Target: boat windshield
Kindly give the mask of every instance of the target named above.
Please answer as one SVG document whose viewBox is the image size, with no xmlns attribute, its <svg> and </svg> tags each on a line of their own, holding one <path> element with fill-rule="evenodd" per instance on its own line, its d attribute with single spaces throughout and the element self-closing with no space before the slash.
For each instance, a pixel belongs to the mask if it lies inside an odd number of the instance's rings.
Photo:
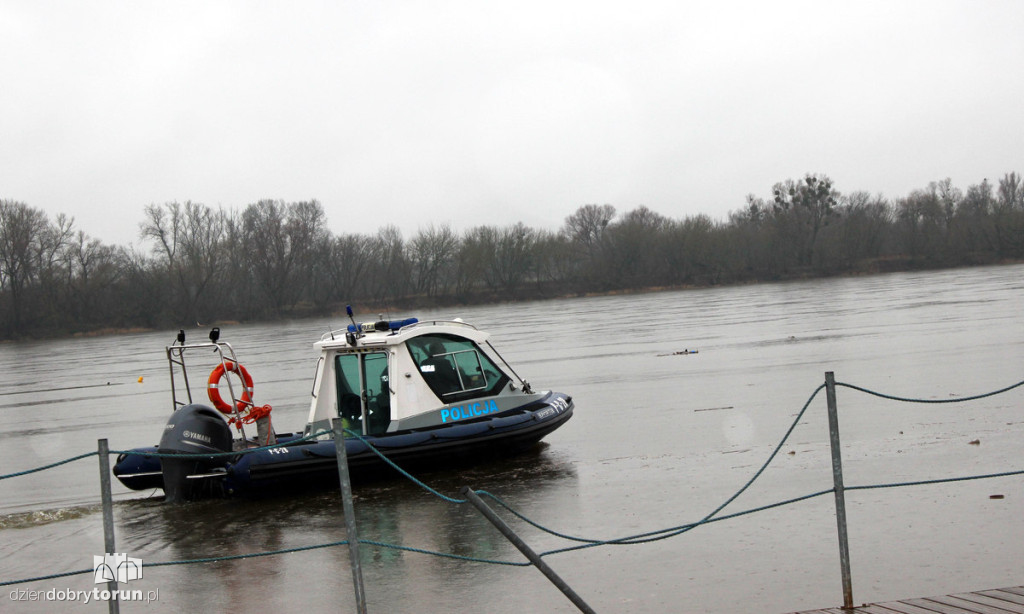
<svg viewBox="0 0 1024 614">
<path fill-rule="evenodd" d="M 412 357 L 424 379 L 436 395 L 447 404 L 480 397 L 496 395 L 509 379 L 473 341 L 452 335 L 437 334 L 414 337 L 407 342 Z"/>
</svg>

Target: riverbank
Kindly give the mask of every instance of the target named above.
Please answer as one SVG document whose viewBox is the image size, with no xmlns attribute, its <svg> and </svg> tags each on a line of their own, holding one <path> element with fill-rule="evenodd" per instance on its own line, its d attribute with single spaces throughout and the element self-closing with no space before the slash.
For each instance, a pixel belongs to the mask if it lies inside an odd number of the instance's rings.
<svg viewBox="0 0 1024 614">
<path fill-rule="evenodd" d="M 829 274 L 818 273 L 811 267 L 791 270 L 785 274 L 766 278 L 743 279 L 722 283 L 662 285 L 601 290 L 585 289 L 566 292 L 563 283 L 524 284 L 513 292 L 491 289 L 444 296 L 411 295 L 384 300 L 365 298 L 354 300 L 351 305 L 360 313 L 387 313 L 397 311 L 411 312 L 419 310 L 478 306 L 571 298 L 582 298 L 604 296 L 624 296 L 682 290 L 732 287 L 822 279 L 864 277 L 904 272 L 937 271 L 974 268 L 986 266 L 1008 266 L 1024 263 L 1024 260 L 1006 260 L 951 266 L 937 266 L 927 261 L 905 257 L 884 257 L 862 262 L 857 268 Z M 214 320 L 202 326 L 225 326 L 241 324 L 272 324 L 276 322 L 324 317 L 346 319 L 346 304 L 340 303 L 319 306 L 308 303 L 299 303 L 275 317 L 246 320 Z M 117 327 L 104 326 L 85 330 L 51 330 L 20 334 L 16 339 L 5 339 L 1 342 L 27 340 L 98 337 L 110 335 L 141 333 L 176 327 L 194 327 L 197 323 L 169 323 L 165 328 L 135 326 Z"/>
</svg>

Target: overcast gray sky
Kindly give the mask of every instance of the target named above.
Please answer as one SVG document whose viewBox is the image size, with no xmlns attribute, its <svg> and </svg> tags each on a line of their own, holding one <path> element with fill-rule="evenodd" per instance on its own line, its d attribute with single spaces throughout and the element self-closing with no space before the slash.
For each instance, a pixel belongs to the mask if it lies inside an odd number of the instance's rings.
<svg viewBox="0 0 1024 614">
<path fill-rule="evenodd" d="M 1024 168 L 1024 2 L 1019 1 L 601 2 L 592 1 L 322 2 L 141 2 L 2 0 L 0 12 L 0 197 L 76 218 L 77 228 L 108 243 L 135 244 L 146 204 L 188 200 L 238 209 L 261 198 L 322 201 L 333 232 L 371 232 L 393 222 L 409 237 L 427 224 L 449 223 L 459 231 L 475 225 L 515 223 L 554 230 L 581 204 L 610 203 L 622 213 L 642 204 L 673 219 L 703 213 L 722 220 L 751 194 L 768 197 L 773 183 L 812 172 L 828 174 L 842 193 L 861 190 L 896 198 L 948 176 L 960 188 Z"/>
</svg>

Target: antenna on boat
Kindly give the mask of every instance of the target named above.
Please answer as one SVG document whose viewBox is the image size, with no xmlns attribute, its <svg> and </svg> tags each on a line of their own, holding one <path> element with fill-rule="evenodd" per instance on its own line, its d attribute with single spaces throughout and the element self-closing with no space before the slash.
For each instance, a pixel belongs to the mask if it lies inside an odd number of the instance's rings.
<svg viewBox="0 0 1024 614">
<path fill-rule="evenodd" d="M 361 335 L 359 332 L 359 328 L 354 319 L 354 313 L 351 305 L 346 305 L 346 312 L 349 317 L 352 324 L 349 328 L 351 332 L 347 332 L 345 336 L 346 341 L 349 345 L 354 347 L 356 344 L 356 339 Z"/>
</svg>

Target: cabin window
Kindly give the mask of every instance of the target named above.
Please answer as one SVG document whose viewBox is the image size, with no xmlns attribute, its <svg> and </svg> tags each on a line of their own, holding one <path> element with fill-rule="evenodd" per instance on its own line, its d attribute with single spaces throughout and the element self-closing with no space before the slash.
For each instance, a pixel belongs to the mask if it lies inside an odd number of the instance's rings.
<svg viewBox="0 0 1024 614">
<path fill-rule="evenodd" d="M 407 344 L 421 374 L 434 393 L 445 403 L 450 403 L 478 397 L 496 395 L 508 381 L 508 377 L 470 340 L 450 335 L 425 335 L 408 340 Z"/>
<path fill-rule="evenodd" d="M 338 411 L 345 427 L 366 435 L 378 434 L 385 431 L 390 423 L 390 392 L 388 370 L 388 356 L 384 351 L 358 354 L 338 354 L 335 359 L 335 368 L 338 396 Z"/>
</svg>

